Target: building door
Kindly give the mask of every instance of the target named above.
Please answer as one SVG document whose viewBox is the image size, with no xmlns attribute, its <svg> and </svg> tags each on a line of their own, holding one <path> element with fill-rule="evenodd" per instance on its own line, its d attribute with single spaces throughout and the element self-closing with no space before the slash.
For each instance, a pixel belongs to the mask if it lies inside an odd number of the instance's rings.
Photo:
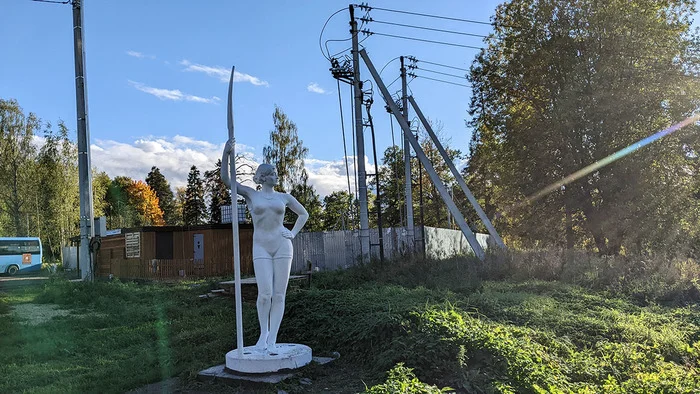
<svg viewBox="0 0 700 394">
<path fill-rule="evenodd" d="M 194 252 L 193 257 L 194 257 L 194 261 L 199 261 L 204 260 L 204 241 L 203 234 L 194 234 L 193 237 Z"/>
<path fill-rule="evenodd" d="M 156 249 L 155 258 L 158 259 L 173 259 L 173 232 L 155 232 Z"/>
</svg>

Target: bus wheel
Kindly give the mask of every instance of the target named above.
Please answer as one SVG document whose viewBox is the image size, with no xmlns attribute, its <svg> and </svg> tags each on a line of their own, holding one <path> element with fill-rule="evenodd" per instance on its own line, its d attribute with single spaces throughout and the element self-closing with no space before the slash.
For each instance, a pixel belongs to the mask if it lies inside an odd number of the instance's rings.
<svg viewBox="0 0 700 394">
<path fill-rule="evenodd" d="M 18 273 L 19 271 L 19 267 L 16 265 L 12 265 L 8 267 L 7 272 L 10 275 L 14 275 Z"/>
</svg>

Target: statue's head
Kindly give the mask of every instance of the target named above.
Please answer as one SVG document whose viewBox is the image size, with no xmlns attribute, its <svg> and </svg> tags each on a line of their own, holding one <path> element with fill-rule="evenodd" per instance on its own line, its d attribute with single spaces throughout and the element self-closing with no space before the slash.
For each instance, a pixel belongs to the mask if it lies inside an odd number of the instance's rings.
<svg viewBox="0 0 700 394">
<path fill-rule="evenodd" d="M 276 168 L 270 164 L 265 163 L 259 165 L 253 178 L 253 181 L 257 184 L 264 184 L 270 182 L 273 186 L 277 184 L 277 175 Z"/>
</svg>

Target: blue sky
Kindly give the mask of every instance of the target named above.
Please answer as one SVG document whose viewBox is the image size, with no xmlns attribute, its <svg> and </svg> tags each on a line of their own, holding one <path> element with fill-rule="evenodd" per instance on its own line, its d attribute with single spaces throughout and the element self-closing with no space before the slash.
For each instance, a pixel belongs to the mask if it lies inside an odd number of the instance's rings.
<svg viewBox="0 0 700 394">
<path fill-rule="evenodd" d="M 187 1 L 85 0 L 85 39 L 90 129 L 94 166 L 112 176 L 125 175 L 143 180 L 152 165 L 158 165 L 174 186 L 183 186 L 190 165 L 195 164 L 203 171 L 212 167 L 227 137 L 226 112 L 227 76 L 221 72 L 235 65 L 239 75 L 234 94 L 237 143 L 258 163 L 273 127 L 272 114 L 276 104 L 297 124 L 300 137 L 309 151 L 307 162 L 311 180 L 323 196 L 346 185 L 336 82 L 328 71 L 330 65 L 319 50 L 319 34 L 326 19 L 335 11 L 347 7 L 348 2 L 335 1 L 275 2 L 227 1 Z M 32 111 L 46 121 L 64 120 L 71 130 L 75 130 L 75 97 L 71 6 L 24 0 L 3 0 L 0 23 L 5 59 L 0 64 L 0 98 L 16 98 L 25 111 Z M 465 124 L 470 89 L 419 78 L 409 84 L 425 115 L 444 124 L 443 136 L 455 147 L 466 153 L 471 133 Z M 374 36 L 362 43 L 378 69 L 394 57 L 411 54 L 419 59 L 468 69 L 476 50 Z M 492 16 L 499 0 L 411 2 L 387 0 L 371 2 L 370 6 L 486 21 Z M 490 26 L 442 20 L 374 10 L 369 14 L 374 20 L 483 34 L 490 32 Z M 410 29 L 373 22 L 367 27 L 373 31 L 478 46 L 483 45 L 480 38 Z M 374 115 L 379 156 L 392 143 L 389 119 L 376 88 Z M 347 9 L 330 19 L 322 40 L 349 38 Z M 349 155 L 353 155 L 350 137 L 350 87 L 341 83 Z M 382 74 L 387 84 L 398 76 L 398 60 L 389 64 Z M 349 41 L 328 43 L 333 53 L 349 47 Z M 423 72 L 422 75 L 464 83 L 454 78 Z M 463 72 L 425 65 L 433 70 L 456 74 Z M 371 160 L 370 133 L 365 133 L 367 153 Z M 363 79 L 370 74 L 363 68 Z"/>
</svg>

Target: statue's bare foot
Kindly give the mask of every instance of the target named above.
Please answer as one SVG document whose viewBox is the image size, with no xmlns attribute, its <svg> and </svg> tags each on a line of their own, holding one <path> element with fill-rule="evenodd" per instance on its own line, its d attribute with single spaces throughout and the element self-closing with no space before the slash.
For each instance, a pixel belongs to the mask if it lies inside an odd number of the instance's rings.
<svg viewBox="0 0 700 394">
<path fill-rule="evenodd" d="M 267 351 L 268 349 L 267 340 L 267 336 L 261 336 L 255 346 L 256 349 L 263 351 Z"/>
</svg>

